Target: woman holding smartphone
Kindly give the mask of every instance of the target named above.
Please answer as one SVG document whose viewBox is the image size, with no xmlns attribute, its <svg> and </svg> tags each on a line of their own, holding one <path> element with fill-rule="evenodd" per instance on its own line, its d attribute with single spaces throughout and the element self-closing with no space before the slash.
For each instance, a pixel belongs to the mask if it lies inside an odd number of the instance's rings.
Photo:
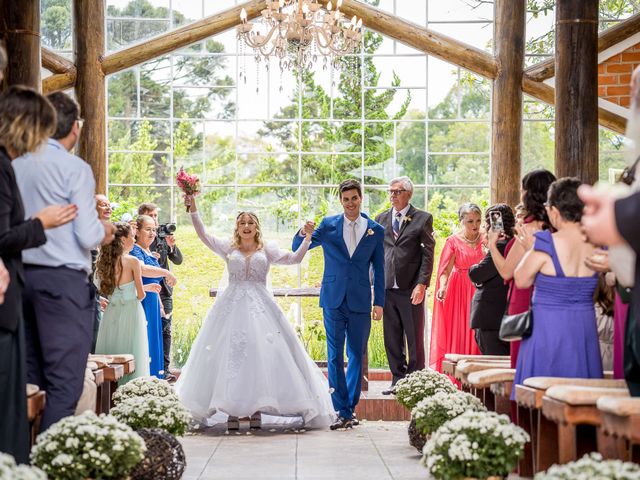
<svg viewBox="0 0 640 480">
<path fill-rule="evenodd" d="M 506 310 L 508 287 L 500 275 L 493 261 L 491 251 L 487 251 L 486 255 L 480 262 L 469 269 L 469 277 L 474 284 L 476 288 L 471 304 L 470 325 L 475 331 L 475 338 L 482 355 L 509 355 L 510 348 L 508 343 L 500 340 L 498 334 L 502 318 Z M 485 229 L 501 234 L 495 246 L 503 256 L 505 248 L 513 236 L 513 229 L 515 225 L 515 218 L 512 210 L 507 204 L 496 204 L 487 209 L 485 216 Z"/>
</svg>

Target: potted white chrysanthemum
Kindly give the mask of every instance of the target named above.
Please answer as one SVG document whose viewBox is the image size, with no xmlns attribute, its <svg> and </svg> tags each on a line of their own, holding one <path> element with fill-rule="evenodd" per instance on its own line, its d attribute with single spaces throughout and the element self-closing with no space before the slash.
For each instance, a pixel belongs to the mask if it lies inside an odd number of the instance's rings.
<svg viewBox="0 0 640 480">
<path fill-rule="evenodd" d="M 499 415 L 494 412 L 466 412 L 444 423 L 424 445 L 422 463 L 434 478 L 445 480 L 472 478 L 479 479 L 502 478 L 508 475 L 516 466 L 529 436 L 523 429 L 513 424 L 506 415 Z"/>
<path fill-rule="evenodd" d="M 623 462 L 619 460 L 603 460 L 603 457 L 597 453 L 591 453 L 574 462 L 572 462 L 562 465 L 553 465 L 547 471 L 536 474 L 534 480 L 564 480 L 587 479 L 628 480 L 640 480 L 640 465 L 628 462 Z"/>
<path fill-rule="evenodd" d="M 17 465 L 14 458 L 7 454 L 0 452 L 0 479 L 25 480 L 46 480 L 47 478 L 46 474 L 41 470 L 39 468 L 26 465 Z"/>
<path fill-rule="evenodd" d="M 124 479 L 143 458 L 146 447 L 142 438 L 128 426 L 120 422 L 114 417 L 103 415 L 97 416 L 90 410 L 80 415 L 64 418 L 39 435 L 31 453 L 32 463 L 44 471 L 48 477 L 58 480 L 83 480 L 91 478 L 110 479 Z"/>
<path fill-rule="evenodd" d="M 415 431 L 410 433 L 410 443 L 421 452 L 427 439 L 432 434 L 441 426 L 446 422 L 468 411 L 486 411 L 486 407 L 482 403 L 477 397 L 468 393 L 460 391 L 451 392 L 439 391 L 433 395 L 425 398 L 419 402 L 412 410 L 412 419 L 415 425 Z"/>
<path fill-rule="evenodd" d="M 146 428 L 159 428 L 173 435 L 179 436 L 184 434 L 187 430 L 191 421 L 191 416 L 178 400 L 169 396 L 163 397 L 133 397 L 122 400 L 113 408 L 110 411 L 110 415 L 125 423 L 135 430 Z"/>
<path fill-rule="evenodd" d="M 173 388 L 166 380 L 162 380 L 155 377 L 139 377 L 117 388 L 112 397 L 115 406 L 128 398 L 149 397 L 168 397 L 178 402 L 178 398 Z"/>
</svg>

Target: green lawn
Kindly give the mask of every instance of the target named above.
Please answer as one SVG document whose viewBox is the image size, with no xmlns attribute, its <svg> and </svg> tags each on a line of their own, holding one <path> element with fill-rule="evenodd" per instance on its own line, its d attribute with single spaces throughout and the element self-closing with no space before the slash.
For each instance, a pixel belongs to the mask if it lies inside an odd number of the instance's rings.
<svg viewBox="0 0 640 480">
<path fill-rule="evenodd" d="M 191 225 L 181 225 L 176 235 L 184 260 L 183 264 L 172 268 L 179 280 L 174 292 L 173 337 L 172 359 L 175 366 L 180 367 L 186 362 L 191 346 L 198 332 L 204 317 L 213 304 L 214 299 L 209 297 L 209 288 L 219 284 L 224 267 L 224 262 L 201 243 Z M 300 301 L 304 328 L 299 333 L 308 352 L 316 360 L 326 360 L 326 347 L 322 317 L 317 298 L 300 299 L 278 298 L 278 302 L 289 319 L 294 322 L 297 302 Z M 308 253 L 301 266 L 301 274 L 304 286 L 315 286 L 320 284 L 323 264 L 322 253 L 319 248 Z M 373 368 L 384 368 L 388 367 L 383 341 L 382 322 L 373 322 L 369 345 L 369 365 Z M 271 271 L 271 282 L 274 287 L 291 287 L 298 286 L 298 267 L 274 266 Z M 279 242 L 281 246 L 286 247 L 289 240 L 284 236 Z M 442 242 L 438 242 L 436 249 L 438 257 Z M 428 302 L 430 309 L 432 299 Z"/>
</svg>

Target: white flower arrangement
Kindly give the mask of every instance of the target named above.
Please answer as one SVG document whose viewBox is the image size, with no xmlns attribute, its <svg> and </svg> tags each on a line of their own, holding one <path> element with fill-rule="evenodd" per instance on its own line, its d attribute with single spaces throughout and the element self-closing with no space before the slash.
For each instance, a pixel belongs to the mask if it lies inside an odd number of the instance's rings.
<svg viewBox="0 0 640 480">
<path fill-rule="evenodd" d="M 162 380 L 151 376 L 149 377 L 140 377 L 128 382 L 122 386 L 117 388 L 112 397 L 114 404 L 117 405 L 123 401 L 130 398 L 145 397 L 168 397 L 178 402 L 178 398 L 170 384 L 166 380 Z"/>
<path fill-rule="evenodd" d="M 619 460 L 603 460 L 603 457 L 597 453 L 591 453 L 574 462 L 572 462 L 562 465 L 553 465 L 547 471 L 536 474 L 534 480 L 632 480 L 640 480 L 640 465 L 628 462 L 623 462 Z"/>
<path fill-rule="evenodd" d="M 521 428 L 511 423 L 507 415 L 499 415 L 494 412 L 467 412 L 443 424 L 431 437 L 424 446 L 422 464 L 435 479 L 449 479 L 470 477 L 483 478 L 494 476 L 506 476 L 516 465 L 525 445 L 529 440 L 529 435 Z"/>
<path fill-rule="evenodd" d="M 16 465 L 14 458 L 10 455 L 0 452 L 0 479 L 23 480 L 46 480 L 47 476 L 43 471 L 36 467 L 32 467 L 25 465 Z"/>
<path fill-rule="evenodd" d="M 440 391 L 455 393 L 457 389 L 448 376 L 429 369 L 424 369 L 412 373 L 397 382 L 395 389 L 395 394 L 397 401 L 411 411 L 416 406 L 419 401 Z"/>
<path fill-rule="evenodd" d="M 416 429 L 425 435 L 429 435 L 433 433 L 446 422 L 468 411 L 486 411 L 486 408 L 479 399 L 475 396 L 465 392 L 457 391 L 453 393 L 443 391 L 439 391 L 433 395 L 425 398 L 419 402 L 412 410 L 412 417 L 416 423 Z"/>
<path fill-rule="evenodd" d="M 49 477 L 58 480 L 83 480 L 89 478 L 107 479 L 124 477 L 142 460 L 146 447 L 143 439 L 128 426 L 120 422 L 114 417 L 103 415 L 97 416 L 90 410 L 78 416 L 66 417 L 38 436 L 36 445 L 32 448 L 31 457 L 32 463 L 43 470 Z"/>
<path fill-rule="evenodd" d="M 110 414 L 119 420 L 125 423 L 135 430 L 143 428 L 158 428 L 177 436 L 183 435 L 187 430 L 192 419 L 190 414 L 182 405 L 179 401 L 167 396 L 168 397 L 133 397 L 124 400 L 110 410 Z"/>
</svg>

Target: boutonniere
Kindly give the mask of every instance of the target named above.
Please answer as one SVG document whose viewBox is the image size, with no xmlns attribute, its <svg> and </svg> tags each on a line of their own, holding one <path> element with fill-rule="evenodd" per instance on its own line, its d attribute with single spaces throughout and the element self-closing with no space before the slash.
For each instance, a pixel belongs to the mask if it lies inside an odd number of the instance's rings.
<svg viewBox="0 0 640 480">
<path fill-rule="evenodd" d="M 412 221 L 412 217 L 407 215 L 403 218 L 403 222 L 410 222 Z"/>
<path fill-rule="evenodd" d="M 367 233 L 367 236 L 371 236 L 375 234 L 374 233 L 373 229 L 369 228 L 366 233 Z"/>
</svg>

